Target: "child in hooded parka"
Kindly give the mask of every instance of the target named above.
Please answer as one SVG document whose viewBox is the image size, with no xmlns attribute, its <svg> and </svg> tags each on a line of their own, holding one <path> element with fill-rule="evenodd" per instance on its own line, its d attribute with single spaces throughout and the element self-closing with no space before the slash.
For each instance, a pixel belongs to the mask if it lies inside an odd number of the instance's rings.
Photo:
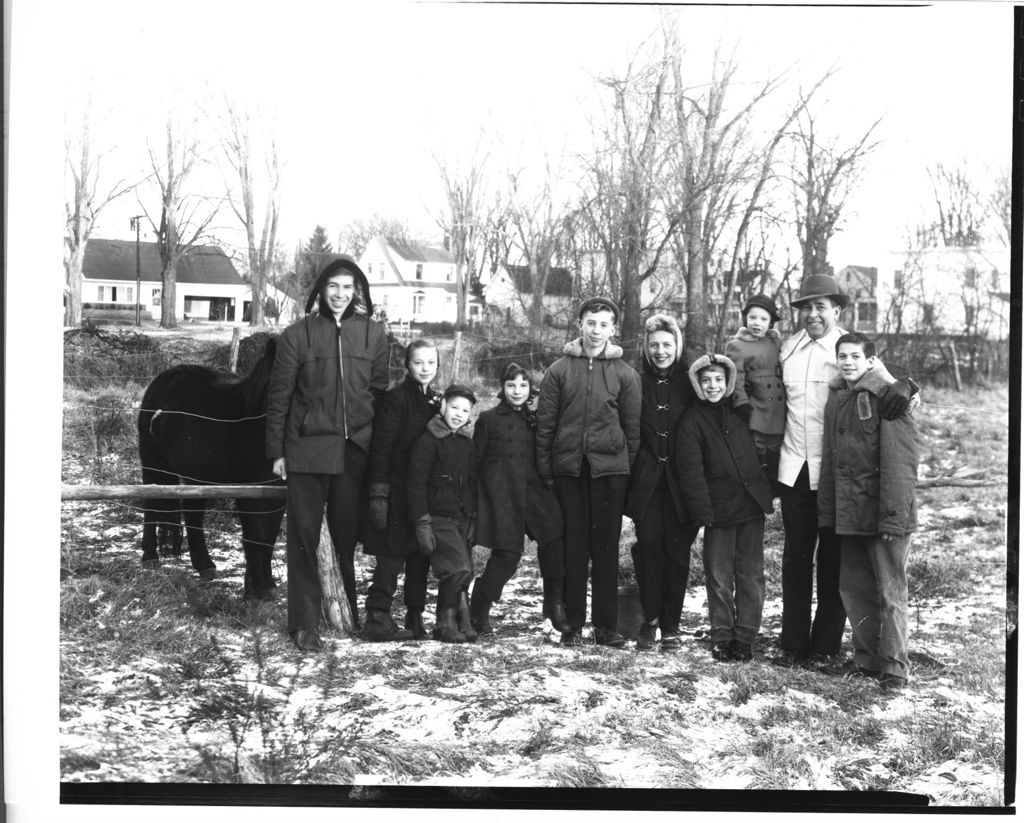
<svg viewBox="0 0 1024 823">
<path fill-rule="evenodd" d="M 480 462 L 476 543 L 491 550 L 484 571 L 475 579 L 470 604 L 472 625 L 481 636 L 493 633 L 488 619 L 491 605 L 500 599 L 504 586 L 515 572 L 522 555 L 526 535 L 538 542 L 537 555 L 543 581 L 544 599 L 543 613 L 560 633 L 569 630 L 563 599 L 564 563 L 563 523 L 560 505 L 553 491 L 544 486 L 536 466 L 536 415 L 528 405 L 538 392 L 528 371 L 515 363 L 509 363 L 500 376 L 499 404 L 480 414 L 474 429 L 474 441 Z"/>
<path fill-rule="evenodd" d="M 714 353 L 700 357 L 690 366 L 689 375 L 698 399 L 684 414 L 677 437 L 675 467 L 690 521 L 704 526 L 704 566 L 711 628 L 712 656 L 719 661 L 746 661 L 752 658 L 752 646 L 758 636 L 764 599 L 763 542 L 765 515 L 773 510 L 771 489 L 759 463 L 754 444 L 743 419 L 733 409 L 730 402 L 736 379 L 736 368 L 729 358 Z"/>
<path fill-rule="evenodd" d="M 725 354 L 736 366 L 736 383 L 732 407 L 744 418 L 755 443 L 761 464 L 772 482 L 777 477 L 780 451 L 785 429 L 786 399 L 780 356 L 781 338 L 774 325 L 781 319 L 774 304 L 767 295 L 759 294 L 748 299 L 741 313 L 744 324 L 731 339 L 726 342 Z"/>
</svg>

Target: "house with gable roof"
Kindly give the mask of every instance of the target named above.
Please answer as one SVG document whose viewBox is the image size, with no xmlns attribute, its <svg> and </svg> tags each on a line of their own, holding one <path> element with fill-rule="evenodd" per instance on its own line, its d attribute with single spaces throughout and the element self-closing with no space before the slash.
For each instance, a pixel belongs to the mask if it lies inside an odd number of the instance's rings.
<svg viewBox="0 0 1024 823">
<path fill-rule="evenodd" d="M 378 236 L 370 241 L 358 261 L 369 283 L 374 304 L 384 310 L 389 320 L 401 323 L 447 322 L 455 323 L 457 319 L 456 264 L 453 255 L 444 246 L 419 242 L 391 240 Z M 473 324 L 482 318 L 482 303 L 471 296 L 467 299 L 467 321 Z"/>
<path fill-rule="evenodd" d="M 156 242 L 142 242 L 138 244 L 139 265 L 137 274 L 136 242 L 132 240 L 113 240 L 93 238 L 87 242 L 83 261 L 82 284 L 83 311 L 88 314 L 90 309 L 120 309 L 133 312 L 138 300 L 142 318 L 159 319 L 162 299 L 162 263 Z M 246 319 L 252 297 L 251 287 L 242 280 L 230 257 L 217 246 L 205 245 L 195 247 L 179 261 L 176 274 L 176 319 L 241 323 Z"/>
<path fill-rule="evenodd" d="M 535 289 L 529 266 L 504 264 L 499 266 L 483 288 L 485 299 L 489 309 L 500 315 L 504 322 L 519 325 L 527 325 Z M 556 326 L 564 326 L 573 319 L 573 273 L 566 267 L 551 267 L 544 288 L 542 301 L 545 323 Z"/>
</svg>

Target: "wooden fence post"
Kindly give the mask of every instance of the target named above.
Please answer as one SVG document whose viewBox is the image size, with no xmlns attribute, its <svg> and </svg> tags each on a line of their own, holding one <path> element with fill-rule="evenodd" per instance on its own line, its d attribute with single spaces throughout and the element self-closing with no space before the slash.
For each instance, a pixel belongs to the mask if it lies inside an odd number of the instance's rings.
<svg viewBox="0 0 1024 823">
<path fill-rule="evenodd" d="M 324 616 L 333 627 L 349 634 L 354 633 L 354 620 L 344 586 L 325 515 L 322 521 L 320 540 L 317 550 L 318 566 L 322 595 L 322 604 Z"/>
<path fill-rule="evenodd" d="M 232 373 L 237 373 L 240 342 L 240 327 L 236 325 L 233 329 L 229 353 L 229 368 Z"/>
<path fill-rule="evenodd" d="M 955 341 L 951 338 L 948 346 L 952 362 L 954 378 L 955 388 L 957 392 L 962 392 L 962 385 L 955 343 Z"/>
</svg>

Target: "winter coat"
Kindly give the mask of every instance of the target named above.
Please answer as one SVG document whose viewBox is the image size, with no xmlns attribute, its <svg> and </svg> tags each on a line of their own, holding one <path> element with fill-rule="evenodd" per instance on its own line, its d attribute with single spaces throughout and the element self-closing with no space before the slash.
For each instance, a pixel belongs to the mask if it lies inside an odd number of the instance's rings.
<svg viewBox="0 0 1024 823">
<path fill-rule="evenodd" d="M 736 386 L 733 401 L 734 408 L 748 403 L 752 409 L 748 425 L 749 430 L 767 434 L 784 434 L 786 418 L 786 398 L 780 358 L 781 339 L 777 330 L 769 329 L 763 338 L 755 338 L 745 327 L 741 327 L 735 336 L 726 342 L 725 355 L 733 361 L 737 370 Z"/>
<path fill-rule="evenodd" d="M 628 475 L 639 448 L 641 395 L 638 374 L 623 361 L 621 347 L 609 342 L 599 356 L 589 357 L 584 354 L 581 337 L 566 344 L 563 355 L 548 370 L 540 386 L 537 408 L 537 466 L 541 477 L 566 476 L 580 477 L 583 458 L 588 460 L 592 477 L 615 475 Z"/>
<path fill-rule="evenodd" d="M 662 375 L 644 358 L 640 377 L 642 398 L 640 427 L 641 439 L 639 450 L 632 469 L 624 513 L 635 521 L 639 520 L 657 489 L 663 488 L 668 491 L 680 520 L 686 523 L 687 519 L 676 467 L 676 435 L 683 415 L 696 399 L 685 365 L 682 361 L 675 363 L 666 376 Z"/>
<path fill-rule="evenodd" d="M 536 437 L 525 407 L 515 409 L 503 400 L 495 407 L 480 414 L 475 426 L 473 438 L 479 462 L 476 544 L 503 551 L 522 552 L 527 510 L 531 513 L 530 524 L 540 531 L 531 536 L 542 546 L 563 534 L 561 507 L 553 492 L 542 485 L 536 466 Z"/>
<path fill-rule="evenodd" d="M 453 433 L 438 414 L 428 421 L 425 431 L 417 438 L 409 458 L 407 485 L 408 504 L 407 513 L 410 522 L 415 523 L 422 515 L 441 516 L 461 519 L 475 516 L 477 496 L 477 460 L 471 436 L 464 427 Z"/>
<path fill-rule="evenodd" d="M 360 305 L 372 308 L 365 276 L 351 258 L 343 256 L 325 266 L 313 287 L 306 307 L 311 307 L 330 275 L 340 273 L 352 274 L 356 283 L 356 295 L 338 324 L 329 313 L 308 314 L 288 327 L 279 337 L 269 386 L 266 425 L 266 456 L 272 460 L 285 456 L 287 471 L 336 474 L 344 472 L 344 446 L 347 438 L 366 452 L 370 446 L 375 403 L 381 399 L 387 387 L 389 353 L 384 330 L 379 324 L 356 311 Z"/>
<path fill-rule="evenodd" d="M 908 414 L 894 420 L 885 420 L 879 416 L 877 392 L 894 380 L 877 366 L 864 374 L 853 388 L 848 388 L 841 375 L 832 382 L 825 410 L 825 435 L 817 500 L 819 525 L 834 526 L 836 533 L 842 535 L 906 535 L 917 527 L 915 489 L 919 455 L 916 428 L 913 418 Z"/>
<path fill-rule="evenodd" d="M 413 531 L 408 519 L 407 484 L 408 465 L 413 445 L 426 428 L 428 421 L 438 413 L 440 395 L 429 387 L 425 393 L 420 384 L 407 375 L 405 380 L 387 392 L 377 410 L 374 420 L 367 475 L 371 496 L 381 491 L 388 501 L 387 529 L 384 533 L 370 527 L 364 543 L 364 553 L 375 555 L 403 556 L 416 546 L 412 543 Z"/>
<path fill-rule="evenodd" d="M 711 524 L 716 527 L 731 526 L 760 517 L 773 511 L 771 488 L 761 468 L 755 446 L 744 421 L 732 408 L 729 399 L 735 384 L 735 367 L 729 359 L 718 355 L 710 356 L 705 355 L 690 365 L 689 374 L 697 399 L 682 417 L 677 436 L 675 470 L 681 488 L 689 522 Z M 728 379 L 726 395 L 715 404 L 706 401 L 696 373 L 710 362 L 710 357 L 725 367 Z"/>
</svg>

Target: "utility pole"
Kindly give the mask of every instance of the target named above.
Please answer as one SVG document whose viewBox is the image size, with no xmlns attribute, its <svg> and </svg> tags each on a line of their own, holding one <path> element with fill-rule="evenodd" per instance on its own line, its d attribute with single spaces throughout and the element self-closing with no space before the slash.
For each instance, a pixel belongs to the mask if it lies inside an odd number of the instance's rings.
<svg viewBox="0 0 1024 823">
<path fill-rule="evenodd" d="M 140 327 L 141 323 L 141 268 L 140 245 L 140 230 L 141 220 L 144 215 L 138 215 L 130 218 L 130 227 L 136 231 L 136 267 L 137 271 L 136 288 L 135 325 Z"/>
</svg>

